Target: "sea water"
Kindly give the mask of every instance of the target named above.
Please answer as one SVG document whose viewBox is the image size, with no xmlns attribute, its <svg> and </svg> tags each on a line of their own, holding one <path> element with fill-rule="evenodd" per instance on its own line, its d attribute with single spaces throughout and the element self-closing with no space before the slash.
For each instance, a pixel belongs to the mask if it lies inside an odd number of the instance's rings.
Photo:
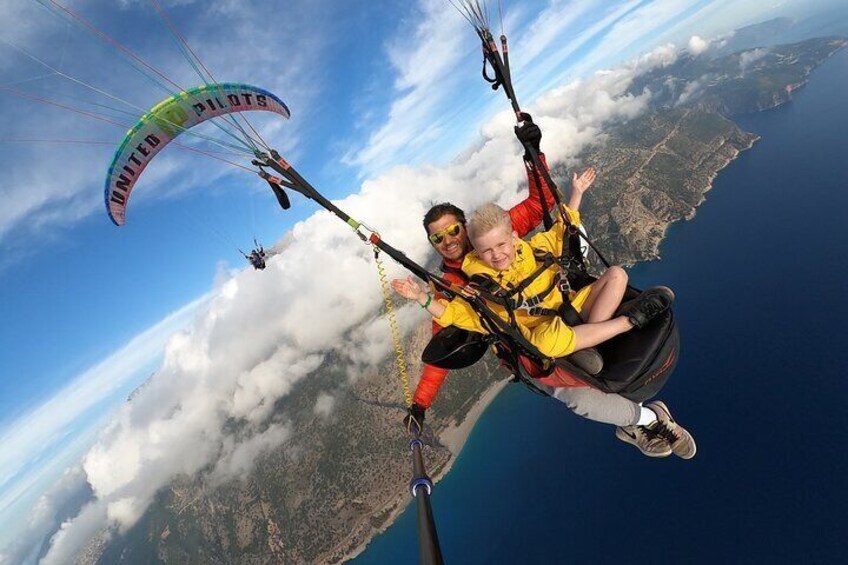
<svg viewBox="0 0 848 565">
<path fill-rule="evenodd" d="M 682 336 L 680 364 L 660 396 L 698 440 L 698 455 L 692 460 L 650 460 L 614 438 L 612 427 L 580 420 L 557 402 L 531 394 L 519 385 L 509 386 L 482 415 L 452 471 L 436 487 L 431 498 L 446 563 L 479 564 L 504 563 L 845 563 L 848 510 L 848 144 L 848 50 L 842 50 L 821 66 L 787 106 L 736 119 L 741 127 L 763 138 L 720 173 L 694 220 L 672 226 L 661 248 L 662 260 L 640 265 L 630 272 L 636 286 L 669 285 L 677 292 L 675 310 Z M 414 504 L 355 561 L 356 565 L 418 562 Z"/>
</svg>

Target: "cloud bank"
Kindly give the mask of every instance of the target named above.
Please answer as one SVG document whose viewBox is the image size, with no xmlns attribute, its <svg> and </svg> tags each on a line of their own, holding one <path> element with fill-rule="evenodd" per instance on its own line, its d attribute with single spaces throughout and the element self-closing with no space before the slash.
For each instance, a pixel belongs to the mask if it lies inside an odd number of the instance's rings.
<svg viewBox="0 0 848 565">
<path fill-rule="evenodd" d="M 30 496 L 31 491 L 55 471 L 54 467 L 57 463 L 50 460 L 51 454 L 62 448 L 71 450 L 76 446 L 70 440 L 100 406 L 124 397 L 126 389 L 153 370 L 170 335 L 189 324 L 196 311 L 205 303 L 205 296 L 182 308 L 130 341 L 122 348 L 82 374 L 44 403 L 0 430 L 0 441 L 4 447 L 0 454 L 0 514 L 4 519 L 11 519 L 11 514 L 21 511 L 20 505 Z"/>
</svg>

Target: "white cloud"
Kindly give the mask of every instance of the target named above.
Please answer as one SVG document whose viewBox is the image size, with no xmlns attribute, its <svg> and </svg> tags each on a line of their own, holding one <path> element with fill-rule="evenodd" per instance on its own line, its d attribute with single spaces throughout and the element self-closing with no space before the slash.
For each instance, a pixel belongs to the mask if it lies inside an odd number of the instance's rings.
<svg viewBox="0 0 848 565">
<path fill-rule="evenodd" d="M 634 77 L 652 68 L 666 66 L 676 59 L 676 50 L 671 46 L 660 46 L 654 50 L 614 70 L 599 71 L 585 79 L 577 80 L 563 87 L 554 89 L 539 98 L 533 111 L 544 132 L 548 156 L 555 161 L 568 161 L 587 145 L 602 140 L 603 126 L 611 122 L 626 121 L 635 117 L 646 109 L 651 96 L 649 91 L 633 94 L 627 92 Z"/>
<path fill-rule="evenodd" d="M 741 53 L 739 62 L 742 72 L 746 71 L 757 62 L 765 57 L 769 53 L 769 49 L 763 48 L 758 48 Z"/>
<path fill-rule="evenodd" d="M 20 513 L 26 502 L 38 495 L 32 492 L 37 486 L 62 472 L 62 468 L 55 468 L 55 461 L 49 464 L 38 463 L 43 458 L 63 460 L 63 449 L 73 452 L 83 446 L 68 442 L 67 437 L 79 434 L 82 428 L 94 424 L 87 420 L 105 403 L 123 398 L 121 393 L 146 376 L 162 353 L 162 349 L 171 334 L 187 325 L 207 297 L 204 297 L 187 305 L 133 339 L 117 352 L 79 376 L 45 403 L 0 430 L 0 440 L 5 448 L 0 451 L 0 517 L 5 521 L 12 515 Z"/>
<path fill-rule="evenodd" d="M 317 399 L 314 408 L 314 413 L 319 416 L 326 418 L 332 413 L 335 403 L 335 399 L 332 395 L 325 393 L 321 393 Z"/>
<path fill-rule="evenodd" d="M 222 446 L 221 455 L 211 476 L 213 484 L 219 484 L 229 480 L 244 477 L 253 467 L 257 458 L 263 454 L 281 445 L 291 436 L 291 428 L 282 424 L 272 424 L 264 431 L 256 434 L 245 441 L 237 442 L 231 437 L 225 437 Z"/>
<path fill-rule="evenodd" d="M 680 94 L 675 103 L 675 105 L 680 105 L 684 104 L 699 94 L 705 85 L 704 79 L 698 79 L 687 83 Z"/>
<path fill-rule="evenodd" d="M 397 75 L 393 87 L 398 96 L 392 101 L 383 124 L 372 133 L 366 145 L 351 151 L 345 156 L 345 161 L 362 169 L 365 176 L 379 172 L 396 161 L 398 148 L 405 147 L 407 152 L 423 149 L 434 144 L 445 135 L 444 123 L 433 119 L 450 99 L 455 90 L 457 62 L 467 54 L 462 47 L 466 42 L 468 30 L 460 17 L 444 17 L 448 5 L 442 0 L 422 0 L 419 4 L 420 11 L 415 24 L 405 23 L 399 27 L 404 31 L 386 47 L 386 54 Z M 416 46 L 414 50 L 407 48 L 410 43 Z"/>
<path fill-rule="evenodd" d="M 103 524 L 107 522 L 107 516 L 108 508 L 100 504 L 90 503 L 84 507 L 78 515 L 71 520 L 64 521 L 61 526 L 51 540 L 51 548 L 48 554 L 40 561 L 38 565 L 64 565 L 71 562 L 71 556 L 77 555 L 94 536 L 102 533 Z M 110 532 L 105 532 L 106 538 L 110 537 Z"/>
<path fill-rule="evenodd" d="M 710 42 L 694 34 L 690 39 L 687 45 L 687 49 L 691 54 L 696 56 L 699 55 L 705 51 L 710 47 Z"/>
<path fill-rule="evenodd" d="M 37 499 L 26 522 L 26 531 L 21 535 L 14 536 L 11 543 L 0 552 L 0 565 L 34 565 L 46 536 L 56 530 L 67 513 L 66 508 L 70 501 L 78 500 L 82 505 L 89 494 L 86 478 L 81 466 L 77 465 L 66 469 L 49 489 Z"/>
</svg>

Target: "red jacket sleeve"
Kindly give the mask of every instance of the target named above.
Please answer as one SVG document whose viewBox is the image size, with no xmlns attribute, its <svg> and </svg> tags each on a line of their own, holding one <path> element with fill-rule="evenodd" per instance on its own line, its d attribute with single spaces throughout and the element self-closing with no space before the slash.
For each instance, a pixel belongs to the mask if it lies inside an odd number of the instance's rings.
<svg viewBox="0 0 848 565">
<path fill-rule="evenodd" d="M 538 226 L 542 222 L 543 212 L 539 196 L 540 190 L 544 194 L 547 210 L 552 210 L 555 203 L 554 197 L 543 176 L 539 174 L 539 183 L 537 183 L 531 165 L 525 162 L 525 166 L 528 178 L 528 197 L 509 210 L 510 216 L 514 230 L 518 233 L 519 237 L 523 237 Z M 540 159 L 545 169 L 549 171 L 544 154 L 540 154 Z"/>
<path fill-rule="evenodd" d="M 425 364 L 422 373 L 421 378 L 414 394 L 413 402 L 421 406 L 426 409 L 429 409 L 438 393 L 449 372 L 448 370 Z"/>
</svg>

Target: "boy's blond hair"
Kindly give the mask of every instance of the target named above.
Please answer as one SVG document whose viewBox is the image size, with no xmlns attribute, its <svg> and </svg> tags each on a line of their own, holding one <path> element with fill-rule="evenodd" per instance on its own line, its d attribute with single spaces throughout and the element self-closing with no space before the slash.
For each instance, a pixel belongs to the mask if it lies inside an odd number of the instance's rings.
<svg viewBox="0 0 848 565">
<path fill-rule="evenodd" d="M 503 227 L 508 234 L 513 231 L 511 219 L 508 213 L 495 203 L 487 203 L 478 208 L 472 215 L 468 222 L 466 227 L 468 236 L 472 240 L 498 227 Z"/>
</svg>

